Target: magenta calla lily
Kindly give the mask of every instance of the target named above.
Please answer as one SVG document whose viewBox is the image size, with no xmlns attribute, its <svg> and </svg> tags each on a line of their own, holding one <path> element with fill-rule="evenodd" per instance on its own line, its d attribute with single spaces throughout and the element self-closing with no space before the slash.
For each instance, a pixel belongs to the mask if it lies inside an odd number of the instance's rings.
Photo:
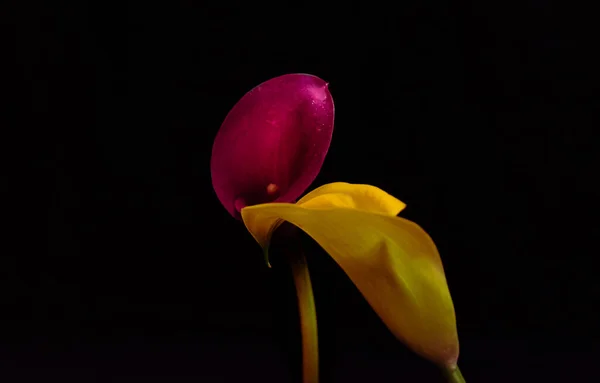
<svg viewBox="0 0 600 383">
<path fill-rule="evenodd" d="M 288 74 L 267 81 L 257 86 L 242 97 L 229 113 L 223 123 L 214 142 L 211 161 L 211 173 L 214 189 L 221 203 L 232 216 L 241 219 L 240 211 L 243 207 L 270 202 L 292 202 L 305 192 L 320 171 L 331 141 L 334 121 L 334 104 L 326 82 L 316 76 L 305 74 Z"/>
</svg>

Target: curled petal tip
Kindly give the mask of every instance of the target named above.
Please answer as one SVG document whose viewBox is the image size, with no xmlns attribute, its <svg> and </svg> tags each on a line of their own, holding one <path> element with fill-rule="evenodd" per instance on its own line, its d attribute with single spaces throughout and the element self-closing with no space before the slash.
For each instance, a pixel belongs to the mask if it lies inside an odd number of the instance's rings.
<svg viewBox="0 0 600 383">
<path fill-rule="evenodd" d="M 268 247 L 266 247 L 263 252 L 264 259 L 266 264 L 268 268 L 272 268 L 272 266 L 270 262 L 269 255 L 269 251 Z"/>
</svg>

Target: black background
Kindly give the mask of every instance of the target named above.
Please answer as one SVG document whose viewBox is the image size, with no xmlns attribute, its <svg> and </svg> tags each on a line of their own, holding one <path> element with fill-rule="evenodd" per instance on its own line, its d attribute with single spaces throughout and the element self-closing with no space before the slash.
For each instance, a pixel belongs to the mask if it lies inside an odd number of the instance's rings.
<svg viewBox="0 0 600 383">
<path fill-rule="evenodd" d="M 383 6 L 315 3 L 263 6 L 251 2 L 216 6 L 189 0 L 162 3 L 13 2 L 5 4 L 2 14 L 5 75 L 3 124 L 16 138 L 3 140 L 7 169 L 4 244 L 0 258 L 0 381 L 9 383 L 47 380 L 69 382 L 298 382 L 300 350 L 293 286 L 285 263 L 274 261 L 274 269 L 265 268 L 260 249 L 241 224 L 229 217 L 212 190 L 209 166 L 212 142 L 227 112 L 244 93 L 265 80 L 286 73 L 312 73 L 328 81 L 336 106 L 336 127 L 328 157 L 313 187 L 335 181 L 375 184 L 408 204 L 403 215 L 425 227 L 439 246 L 457 313 L 461 350 L 459 364 L 468 382 L 592 381 L 598 353 L 599 294 L 594 237 L 599 225 L 592 218 L 597 199 L 594 118 L 599 106 L 598 73 L 591 14 L 531 0 L 512 6 L 457 2 L 401 2 Z M 307 240 L 319 317 L 323 382 L 443 382 L 436 367 L 412 354 L 390 334 L 343 273 L 316 245 Z"/>
</svg>

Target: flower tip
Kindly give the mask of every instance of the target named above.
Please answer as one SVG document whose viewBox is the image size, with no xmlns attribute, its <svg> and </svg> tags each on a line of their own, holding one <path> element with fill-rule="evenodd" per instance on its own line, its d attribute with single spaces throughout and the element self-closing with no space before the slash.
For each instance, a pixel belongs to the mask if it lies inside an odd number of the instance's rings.
<svg viewBox="0 0 600 383">
<path fill-rule="evenodd" d="M 269 248 L 268 243 L 263 249 L 263 251 L 264 259 L 266 263 L 268 268 L 272 268 L 272 265 L 270 264 L 269 255 Z"/>
</svg>

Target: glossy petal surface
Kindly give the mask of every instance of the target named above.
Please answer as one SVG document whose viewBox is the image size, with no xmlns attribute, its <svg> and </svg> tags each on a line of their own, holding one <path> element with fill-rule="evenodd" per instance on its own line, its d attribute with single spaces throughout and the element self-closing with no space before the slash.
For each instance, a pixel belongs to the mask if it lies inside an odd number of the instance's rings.
<svg viewBox="0 0 600 383">
<path fill-rule="evenodd" d="M 323 186 L 308 194 L 296 204 L 282 203 L 263 204 L 244 208 L 241 213 L 245 225 L 260 245 L 267 247 L 274 227 L 284 220 L 297 226 L 318 242 L 346 273 L 394 335 L 417 353 L 442 366 L 451 367 L 456 364 L 459 349 L 454 308 L 441 261 L 435 244 L 425 231 L 416 224 L 395 215 L 404 207 L 403 203 L 380 189 L 367 185 L 354 185 L 342 183 L 336 183 Z"/>
<path fill-rule="evenodd" d="M 214 141 L 211 162 L 211 174 L 214 188 L 221 203 L 235 218 L 240 218 L 239 211 L 245 206 L 269 202 L 291 202 L 296 200 L 314 180 L 320 170 L 329 147 L 333 130 L 334 104 L 326 82 L 315 76 L 304 74 L 290 74 L 274 78 L 259 85 L 243 96 L 226 117 Z"/>
</svg>

